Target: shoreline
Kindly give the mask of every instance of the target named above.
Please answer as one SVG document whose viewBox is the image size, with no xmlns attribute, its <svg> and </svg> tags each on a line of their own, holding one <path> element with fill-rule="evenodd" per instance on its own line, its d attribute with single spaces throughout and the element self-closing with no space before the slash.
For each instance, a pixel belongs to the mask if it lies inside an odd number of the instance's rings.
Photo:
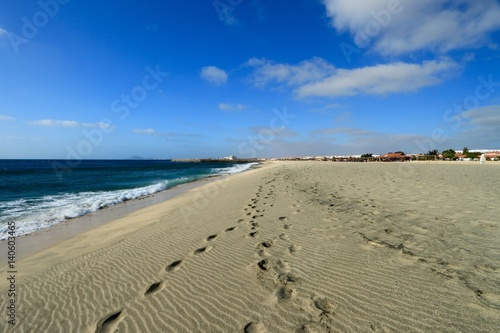
<svg viewBox="0 0 500 333">
<path fill-rule="evenodd" d="M 493 332 L 498 325 L 500 307 L 498 249 L 500 234 L 498 198 L 500 190 L 499 168 L 494 166 L 417 164 L 409 170 L 402 163 L 380 164 L 359 163 L 271 162 L 258 168 L 212 181 L 161 203 L 135 211 L 123 217 L 62 242 L 16 263 L 17 274 L 10 280 L 6 267 L 0 267 L 0 293 L 6 295 L 9 288 L 21 291 L 16 299 L 16 327 L 11 327 L 0 320 L 0 331 L 49 333 L 56 332 L 241 332 L 278 333 L 301 332 Z M 7 307 L 9 300 L 2 296 L 0 306 Z M 456 195 L 466 188 L 466 195 Z"/>
<path fill-rule="evenodd" d="M 186 193 L 191 190 L 202 186 L 208 183 L 230 176 L 234 174 L 227 174 L 225 175 L 212 175 L 192 181 L 174 186 L 161 191 L 118 203 L 90 213 L 74 218 L 59 222 L 46 228 L 41 229 L 22 235 L 16 236 L 16 249 L 17 247 L 16 259 L 21 260 L 41 251 L 45 250 L 62 242 L 126 216 L 137 211 L 166 201 Z M 2 267 L 7 260 L 7 238 L 0 241 L 0 267 Z M 242 172 L 236 174 L 244 173 L 260 167 L 264 163 L 259 163 Z"/>
<path fill-rule="evenodd" d="M 248 169 L 240 173 L 223 175 L 214 175 L 178 185 L 172 187 L 161 191 L 122 202 L 85 215 L 63 221 L 43 229 L 40 229 L 30 233 L 16 236 L 17 251 L 16 256 L 17 260 L 21 260 L 81 234 L 99 227 L 124 217 L 139 210 L 156 205 L 186 193 L 192 189 L 197 188 L 214 181 L 260 168 L 266 164 L 275 162 L 282 163 L 313 163 L 324 164 L 332 161 L 264 161 L 252 166 Z M 377 162 L 374 164 L 417 165 L 421 164 L 432 165 L 481 165 L 477 161 L 432 161 L 411 161 L 401 162 L 397 161 L 387 163 Z M 0 240 L 0 267 L 4 266 L 7 258 L 7 239 Z M 500 162 L 488 161 L 482 167 L 493 165 L 500 166 Z"/>
</svg>

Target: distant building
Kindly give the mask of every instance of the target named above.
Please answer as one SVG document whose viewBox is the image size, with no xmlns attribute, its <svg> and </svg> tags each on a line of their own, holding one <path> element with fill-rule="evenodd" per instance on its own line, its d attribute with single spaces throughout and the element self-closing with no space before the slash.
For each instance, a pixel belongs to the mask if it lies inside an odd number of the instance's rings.
<svg viewBox="0 0 500 333">
<path fill-rule="evenodd" d="M 484 153 L 486 158 L 489 159 L 496 160 L 500 159 L 500 150 L 482 149 L 469 149 L 469 152 L 477 152 L 482 154 Z M 456 151 L 455 158 L 456 158 L 462 161 L 468 161 L 472 160 L 471 158 L 467 158 L 465 154 L 463 154 L 463 151 Z"/>
<path fill-rule="evenodd" d="M 486 158 L 495 159 L 496 159 L 500 158 L 500 151 L 489 151 L 484 153 Z"/>
<path fill-rule="evenodd" d="M 380 156 L 380 159 L 383 161 L 406 161 L 411 160 L 413 159 L 413 155 L 409 155 L 405 154 L 402 152 L 397 152 L 393 153 L 391 152 Z"/>
</svg>

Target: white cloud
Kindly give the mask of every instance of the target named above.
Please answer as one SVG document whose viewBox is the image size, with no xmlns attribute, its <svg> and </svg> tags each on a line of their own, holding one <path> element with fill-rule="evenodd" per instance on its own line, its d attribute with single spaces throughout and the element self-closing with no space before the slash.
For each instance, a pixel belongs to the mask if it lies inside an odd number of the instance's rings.
<svg viewBox="0 0 500 333">
<path fill-rule="evenodd" d="M 9 136 L 4 136 L 0 137 L 0 140 L 17 141 L 22 141 L 41 141 L 45 140 L 44 138 L 34 137 L 27 137 L 21 136 L 7 135 Z"/>
<path fill-rule="evenodd" d="M 10 116 L 4 115 L 0 115 L 0 121 L 5 121 L 14 120 L 14 118 Z"/>
<path fill-rule="evenodd" d="M 477 149 L 500 149 L 500 137 L 499 133 L 500 125 L 500 105 L 491 105 L 464 112 L 451 124 L 456 125 L 457 132 L 450 135 L 450 148 L 459 149 L 465 146 Z"/>
<path fill-rule="evenodd" d="M 335 67 L 323 59 L 321 58 L 315 57 L 311 59 L 303 61 L 296 65 L 275 63 L 270 60 L 253 58 L 247 61 L 245 65 L 255 68 L 251 81 L 255 86 L 262 87 L 272 82 L 282 83 L 288 85 L 296 85 L 318 80 L 334 72 Z"/>
<path fill-rule="evenodd" d="M 332 19 L 332 24 L 338 31 L 348 31 L 352 34 L 355 44 L 359 47 L 365 47 L 370 45 L 378 52 L 385 54 L 402 54 L 422 50 L 428 50 L 440 52 L 446 52 L 457 49 L 471 48 L 487 45 L 490 41 L 489 34 L 500 28 L 500 4 L 494 0 L 421 0 L 417 1 L 403 0 L 323 0 L 327 13 Z"/>
<path fill-rule="evenodd" d="M 62 120 L 42 119 L 44 120 L 39 120 L 31 122 L 32 125 L 40 126 L 53 127 L 72 127 L 77 128 L 75 127 L 95 128 L 108 129 L 112 128 L 112 125 L 103 122 L 91 123 L 80 123 L 76 121 L 68 120 Z"/>
<path fill-rule="evenodd" d="M 2 28 L 0 28 L 0 37 L 1 37 L 8 34 L 7 30 L 6 30 Z"/>
<path fill-rule="evenodd" d="M 278 130 L 273 130 L 268 126 L 253 126 L 248 128 L 251 134 L 255 135 L 255 136 L 259 142 L 259 138 L 270 136 L 272 135 L 272 139 L 295 138 L 300 136 L 298 132 L 288 127 L 279 128 Z M 267 141 L 266 139 L 261 141 Z"/>
<path fill-rule="evenodd" d="M 380 132 L 358 128 L 345 127 L 337 128 L 326 128 L 310 132 L 304 136 L 292 130 L 285 129 L 283 133 L 278 133 L 265 143 L 249 140 L 251 137 L 258 138 L 261 132 L 267 133 L 268 128 L 264 127 L 253 127 L 249 129 L 253 135 L 245 140 L 231 140 L 238 149 L 243 148 L 238 152 L 238 156 L 244 157 L 248 157 L 256 155 L 260 157 L 300 156 L 315 156 L 350 155 L 360 155 L 365 153 L 382 154 L 392 151 L 402 150 L 408 153 L 420 153 L 420 148 L 417 143 L 428 138 L 417 134 L 397 134 Z"/>
<path fill-rule="evenodd" d="M 500 123 L 500 105 L 493 105 L 476 108 L 453 116 L 446 114 L 443 117 L 446 122 L 436 129 L 438 133 L 442 133 L 437 141 L 430 135 L 419 141 L 425 146 L 425 151 L 433 149 L 445 150 L 451 148 L 456 150 L 460 150 L 465 146 L 471 149 L 500 149 L 500 137 L 499 133 Z M 427 132 L 432 133 L 432 131 Z"/>
<path fill-rule="evenodd" d="M 333 151 L 330 155 L 345 155 L 369 153 L 378 154 L 401 150 L 409 154 L 417 154 L 422 152 L 419 143 L 429 139 L 426 136 L 417 134 L 399 134 L 378 132 L 359 128 L 342 127 L 340 128 L 327 128 L 314 131 L 309 133 L 310 137 L 317 141 L 321 142 L 325 140 L 332 143 Z"/>
<path fill-rule="evenodd" d="M 218 106 L 220 110 L 225 111 L 241 111 L 247 108 L 248 107 L 242 104 L 226 103 L 219 103 Z"/>
<path fill-rule="evenodd" d="M 215 85 L 221 85 L 226 83 L 228 78 L 228 77 L 227 73 L 223 70 L 214 66 L 207 66 L 202 68 L 200 75 L 202 78 Z"/>
<path fill-rule="evenodd" d="M 498 131 L 500 128 L 500 105 L 494 105 L 490 106 L 487 106 L 468 111 L 462 114 L 462 118 L 470 118 L 470 123 L 474 126 L 481 128 L 479 129 L 484 129 L 489 128 L 494 129 Z"/>
<path fill-rule="evenodd" d="M 315 58 L 301 62 L 297 65 L 276 63 L 266 60 L 252 58 L 245 65 L 256 68 L 251 77 L 251 82 L 260 87 L 274 83 L 286 87 L 294 86 L 296 95 L 301 98 L 312 96 L 328 97 L 351 96 L 362 94 L 383 95 L 392 93 L 413 92 L 422 88 L 439 84 L 453 74 L 460 66 L 453 61 L 448 59 L 429 61 L 419 64 L 414 64 L 399 62 L 372 66 L 355 69 L 338 69 L 321 58 Z"/>
<path fill-rule="evenodd" d="M 422 88 L 439 84 L 451 75 L 453 70 L 458 69 L 458 64 L 450 60 L 435 61 L 428 61 L 421 64 L 412 64 L 399 62 L 395 63 L 365 67 L 351 70 L 343 69 L 339 69 L 332 75 L 322 80 L 304 85 L 300 87 L 296 90 L 297 96 L 301 97 L 316 96 L 334 97 L 343 96 L 351 96 L 360 94 L 381 95 L 404 92 L 413 92 Z"/>
<path fill-rule="evenodd" d="M 336 113 L 350 108 L 350 104 L 340 103 L 330 103 L 332 104 L 327 104 L 322 106 L 321 108 L 316 108 L 308 110 L 311 112 L 318 113 L 322 113 L 326 114 L 331 113 Z"/>
<path fill-rule="evenodd" d="M 335 122 L 340 123 L 345 121 L 348 120 L 351 114 L 351 112 L 343 112 L 343 113 L 335 118 Z"/>
<path fill-rule="evenodd" d="M 163 132 L 158 132 L 151 128 L 147 128 L 149 129 L 133 129 L 132 132 L 136 134 L 147 135 L 149 135 L 155 137 L 160 137 L 166 139 L 170 141 L 176 141 L 189 142 L 193 139 L 194 139 L 198 138 L 203 136 L 202 135 L 190 133 Z"/>
<path fill-rule="evenodd" d="M 40 126 L 59 127 L 78 127 L 79 123 L 75 121 L 59 120 L 55 120 L 45 119 L 43 120 L 33 121 L 32 124 L 35 125 Z"/>
<path fill-rule="evenodd" d="M 147 129 L 135 129 L 134 128 L 133 133 L 140 134 L 154 135 L 157 133 L 151 128 Z"/>
<path fill-rule="evenodd" d="M 364 130 L 356 128 L 325 128 L 327 129 L 316 130 L 311 132 L 310 135 L 313 136 L 335 135 L 340 135 L 338 134 L 353 136 L 370 136 L 377 135 L 377 133 L 372 131 Z"/>
<path fill-rule="evenodd" d="M 352 127 L 336 127 L 319 129 L 307 133 L 303 136 L 295 131 L 286 129 L 283 133 L 278 133 L 264 144 L 258 141 L 240 140 L 232 139 L 236 147 L 243 147 L 245 151 L 237 154 L 246 157 L 244 152 L 255 152 L 258 156 L 275 157 L 279 156 L 354 155 L 367 153 L 380 154 L 400 150 L 410 154 L 426 153 L 429 149 L 437 149 L 441 151 L 449 148 L 460 149 L 465 146 L 474 149 L 500 149 L 500 137 L 497 132 L 500 127 L 500 105 L 495 105 L 480 108 L 461 114 L 462 125 L 452 132 L 452 126 L 455 122 L 447 127 L 443 127 L 444 134 L 443 139 L 438 142 L 434 141 L 430 135 L 415 133 L 387 133 L 368 129 Z M 264 127 L 253 127 L 249 129 L 253 137 L 258 138 L 259 132 L 269 130 Z"/>
</svg>

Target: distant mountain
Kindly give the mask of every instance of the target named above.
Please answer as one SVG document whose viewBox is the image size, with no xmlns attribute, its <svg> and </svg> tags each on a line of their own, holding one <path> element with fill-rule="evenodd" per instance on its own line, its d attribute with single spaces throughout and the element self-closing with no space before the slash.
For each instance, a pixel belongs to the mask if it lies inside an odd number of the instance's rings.
<svg viewBox="0 0 500 333">
<path fill-rule="evenodd" d="M 133 156 L 128 159 L 130 160 L 143 160 L 145 159 L 139 156 Z"/>
</svg>

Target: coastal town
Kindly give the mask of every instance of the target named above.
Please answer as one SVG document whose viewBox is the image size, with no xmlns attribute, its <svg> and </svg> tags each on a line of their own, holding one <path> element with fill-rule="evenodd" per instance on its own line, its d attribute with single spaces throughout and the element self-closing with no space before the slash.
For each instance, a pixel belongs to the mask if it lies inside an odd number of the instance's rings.
<svg viewBox="0 0 500 333">
<path fill-rule="evenodd" d="M 319 156 L 294 156 L 275 158 L 239 158 L 233 155 L 220 158 L 196 158 L 172 159 L 172 162 L 239 162 L 244 163 L 264 161 L 268 160 L 293 161 L 322 161 L 345 162 L 391 162 L 398 161 L 402 162 L 407 161 L 462 161 L 466 162 L 471 161 L 480 161 L 483 154 L 485 161 L 500 161 L 500 149 L 469 149 L 465 147 L 461 150 L 448 149 L 441 152 L 437 150 L 431 150 L 426 153 L 414 154 L 407 154 L 402 151 L 389 152 L 384 154 L 374 154 L 370 153 L 359 155 L 341 155 Z"/>
<path fill-rule="evenodd" d="M 465 148 L 462 150 L 457 150 L 449 149 L 441 152 L 437 150 L 430 151 L 425 154 L 407 154 L 402 151 L 389 152 L 387 153 L 378 155 L 369 153 L 361 155 L 337 156 L 338 155 L 328 156 L 317 156 L 295 157 L 284 157 L 275 160 L 310 160 L 325 161 L 348 162 L 380 162 L 403 161 L 479 161 L 484 153 L 485 161 L 500 161 L 500 149 L 495 150 L 485 149 L 479 149 L 469 150 Z"/>
</svg>

